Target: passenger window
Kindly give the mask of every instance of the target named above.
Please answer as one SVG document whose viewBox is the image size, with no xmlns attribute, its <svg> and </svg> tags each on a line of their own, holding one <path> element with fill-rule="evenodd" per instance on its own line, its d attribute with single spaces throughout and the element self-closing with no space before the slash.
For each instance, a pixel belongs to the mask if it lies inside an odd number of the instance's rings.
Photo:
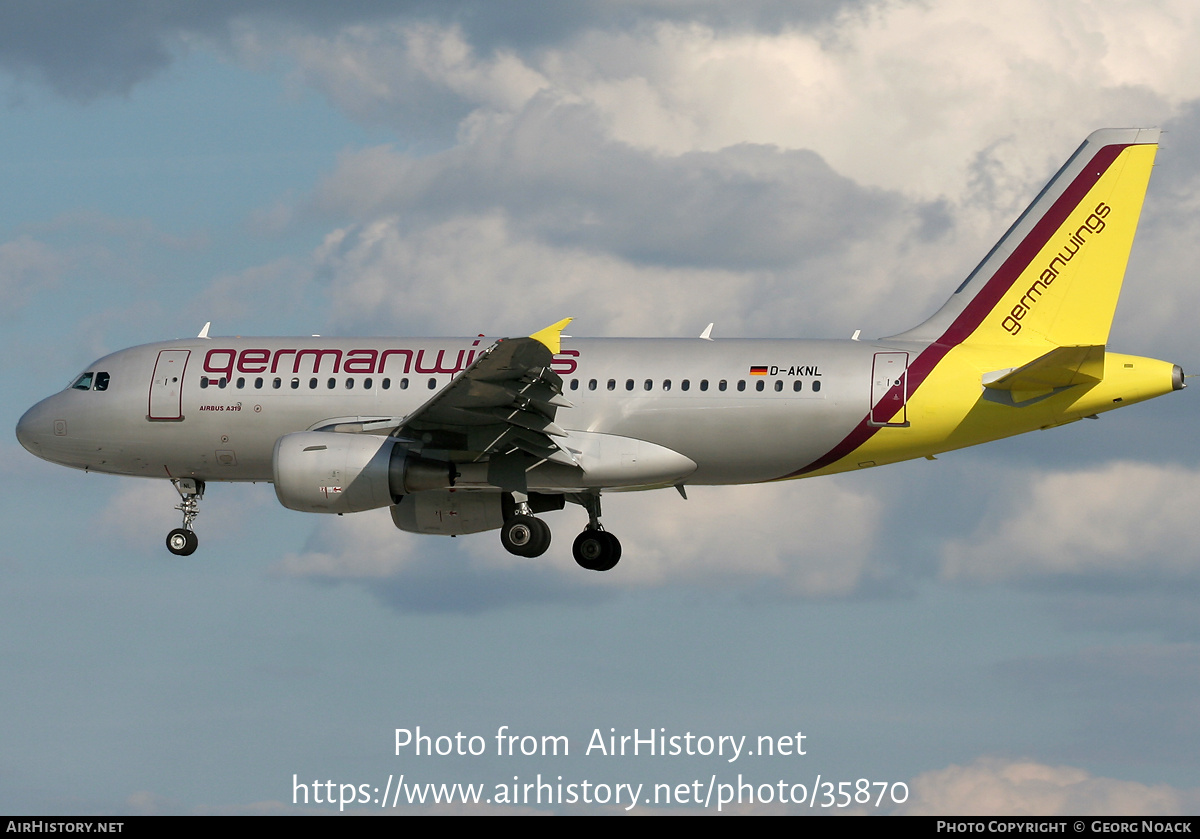
<svg viewBox="0 0 1200 839">
<path fill-rule="evenodd" d="M 699 389 L 703 392 L 708 390 L 708 386 L 709 384 L 707 379 L 703 379 L 700 383 L 700 387 Z"/>
<path fill-rule="evenodd" d="M 245 377 L 239 377 L 236 381 L 236 387 L 239 389 L 244 389 L 245 383 Z"/>
<path fill-rule="evenodd" d="M 90 390 L 91 388 L 94 374 L 91 372 L 86 372 L 79 377 L 71 387 L 74 389 L 85 390 Z"/>
<path fill-rule="evenodd" d="M 93 390 L 98 391 L 106 391 L 109 385 L 110 377 L 107 372 L 97 372 L 94 379 Z"/>
<path fill-rule="evenodd" d="M 336 378 L 330 377 L 327 381 L 327 388 L 331 390 L 336 387 Z"/>
<path fill-rule="evenodd" d="M 765 382 L 761 379 L 756 382 L 756 391 L 762 392 L 765 388 Z"/>
<path fill-rule="evenodd" d="M 408 378 L 402 378 L 399 383 L 400 389 L 404 390 L 408 388 L 409 384 Z M 387 383 L 391 380 L 385 379 L 385 383 Z M 389 385 L 385 384 L 385 388 Z"/>
<path fill-rule="evenodd" d="M 607 390 L 611 391 L 615 390 L 616 384 L 615 379 L 609 379 L 607 383 Z"/>
<path fill-rule="evenodd" d="M 209 385 L 209 379 L 203 375 L 200 380 L 200 387 L 205 390 Z"/>
<path fill-rule="evenodd" d="M 291 381 L 291 389 L 299 389 L 300 385 L 300 381 L 299 378 L 293 378 Z"/>
<path fill-rule="evenodd" d="M 727 390 L 727 380 L 720 380 L 718 387 L 719 391 L 723 392 Z"/>
<path fill-rule="evenodd" d="M 372 378 L 367 378 L 364 380 L 363 387 L 366 389 L 371 389 L 373 385 L 373 381 Z"/>
<path fill-rule="evenodd" d="M 782 380 L 777 380 L 775 383 L 775 391 L 780 393 L 783 389 L 783 384 Z"/>
<path fill-rule="evenodd" d="M 634 380 L 628 379 L 626 383 L 626 390 L 631 392 L 634 388 Z"/>
<path fill-rule="evenodd" d="M 794 392 L 800 392 L 802 388 L 802 380 L 795 380 L 793 383 L 793 388 Z"/>
<path fill-rule="evenodd" d="M 578 390 L 579 386 L 579 381 L 576 379 L 572 379 L 570 385 L 570 389 L 573 391 Z"/>
<path fill-rule="evenodd" d="M 386 377 L 382 379 L 381 386 L 382 390 L 389 390 L 391 382 L 390 378 Z M 406 387 L 407 381 L 406 379 L 401 382 L 401 388 Z"/>
<path fill-rule="evenodd" d="M 428 381 L 428 389 L 432 390 L 436 388 L 437 383 L 435 378 L 430 377 Z"/>
<path fill-rule="evenodd" d="M 282 381 L 280 377 L 275 377 L 273 381 L 272 385 L 274 389 L 280 389 L 282 385 Z"/>
<path fill-rule="evenodd" d="M 354 379 L 350 378 L 346 378 L 345 384 L 347 389 L 354 389 Z"/>
<path fill-rule="evenodd" d="M 264 379 L 261 377 L 257 377 L 255 380 L 255 385 L 254 385 L 256 389 L 262 389 L 264 384 Z"/>
<path fill-rule="evenodd" d="M 681 390 L 685 391 L 689 390 L 690 384 L 689 380 L 685 379 L 681 381 Z"/>
<path fill-rule="evenodd" d="M 219 388 L 224 389 L 228 383 L 228 379 L 225 377 L 221 377 L 217 383 Z"/>
<path fill-rule="evenodd" d="M 737 384 L 737 390 L 740 392 L 744 391 L 746 387 L 746 384 L 744 380 L 739 380 Z"/>
<path fill-rule="evenodd" d="M 668 380 L 664 380 L 663 385 L 663 390 L 668 392 L 671 388 L 671 382 L 668 378 Z"/>
<path fill-rule="evenodd" d="M 644 390 L 649 391 L 653 388 L 653 381 L 650 379 L 646 379 L 644 382 Z"/>
<path fill-rule="evenodd" d="M 813 392 L 819 392 L 821 389 L 821 382 L 819 380 L 812 382 L 812 388 Z"/>
<path fill-rule="evenodd" d="M 310 378 L 309 385 L 309 389 L 316 389 L 318 385 L 318 379 L 314 377 Z"/>
<path fill-rule="evenodd" d="M 588 389 L 591 391 L 595 391 L 597 388 L 597 380 L 591 379 L 588 384 Z"/>
</svg>

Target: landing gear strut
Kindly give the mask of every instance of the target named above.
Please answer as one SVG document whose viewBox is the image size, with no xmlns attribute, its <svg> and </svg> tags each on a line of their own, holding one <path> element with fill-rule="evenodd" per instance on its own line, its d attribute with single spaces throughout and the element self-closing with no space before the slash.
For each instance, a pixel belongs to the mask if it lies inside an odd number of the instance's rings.
<svg viewBox="0 0 1200 839">
<path fill-rule="evenodd" d="M 171 479 L 172 484 L 181 497 L 181 503 L 174 508 L 183 514 L 183 527 L 172 530 L 165 539 L 169 552 L 179 556 L 189 556 L 198 548 L 198 538 L 192 528 L 192 524 L 198 514 L 198 501 L 203 498 L 205 486 L 204 481 L 188 478 Z"/>
<path fill-rule="evenodd" d="M 544 554 L 551 543 L 551 532 L 549 526 L 532 514 L 527 497 L 523 494 L 513 493 L 515 503 L 514 514 L 505 521 L 501 528 L 501 541 L 506 550 L 515 555 L 532 558 Z"/>
<path fill-rule="evenodd" d="M 603 529 L 599 519 L 601 514 L 599 493 L 583 493 L 576 499 L 585 507 L 589 516 L 589 523 L 585 530 L 577 536 L 573 544 L 573 556 L 578 565 L 588 570 L 607 571 L 616 566 L 621 557 L 621 546 L 618 538 Z"/>
</svg>

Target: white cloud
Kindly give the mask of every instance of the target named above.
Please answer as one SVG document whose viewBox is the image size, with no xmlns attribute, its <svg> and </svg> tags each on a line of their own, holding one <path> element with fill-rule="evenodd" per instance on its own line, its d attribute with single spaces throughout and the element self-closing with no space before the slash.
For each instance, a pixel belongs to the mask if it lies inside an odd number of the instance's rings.
<svg viewBox="0 0 1200 839">
<path fill-rule="evenodd" d="M 397 217 L 384 217 L 362 227 L 334 231 L 317 255 L 319 269 L 332 275 L 333 323 L 338 329 L 376 329 L 398 323 L 426 334 L 468 334 L 506 329 L 531 331 L 567 314 L 578 319 L 576 334 L 649 334 L 696 335 L 709 320 L 721 320 L 726 328 L 740 327 L 751 277 L 728 271 L 637 266 L 610 255 L 554 246 L 513 235 L 503 215 L 458 218 L 415 231 L 405 231 Z"/>
<path fill-rule="evenodd" d="M 1098 468 L 1068 472 L 1044 472 L 1013 479 L 1008 488 L 1009 505 L 998 513 L 985 519 L 970 538 L 951 541 L 944 547 L 941 570 L 943 578 L 990 581 L 1049 575 L 1117 575 L 1152 580 L 1195 579 L 1200 572 L 1200 544 L 1195 529 L 1194 501 L 1200 494 L 1200 470 L 1118 461 Z"/>
<path fill-rule="evenodd" d="M 93 535 L 118 546 L 124 551 L 150 555 L 165 554 L 164 540 L 169 531 L 181 526 L 182 516 L 175 508 L 181 497 L 166 479 L 121 479 L 110 483 L 117 489 L 106 500 L 104 507 L 93 517 L 89 530 Z M 270 506 L 273 511 L 278 509 L 273 495 L 264 492 L 261 486 L 223 483 L 210 485 L 218 491 L 211 492 L 201 501 L 195 527 L 203 547 L 207 544 L 226 544 L 236 540 L 254 520 L 258 512 Z"/>
<path fill-rule="evenodd" d="M 540 73 L 512 52 L 500 51 L 488 57 L 480 57 L 455 26 L 415 23 L 385 23 L 344 27 L 329 37 L 314 34 L 266 32 L 247 20 L 235 27 L 234 47 L 243 59 L 260 64 L 264 55 L 283 48 L 296 63 L 296 82 L 325 92 L 337 105 L 356 118 L 371 121 L 394 122 L 399 114 L 419 112 L 449 92 L 476 107 L 493 110 L 517 109 L 547 83 Z M 420 117 L 437 121 L 437 115 Z"/>
<path fill-rule="evenodd" d="M 768 580 L 788 594 L 812 597 L 840 596 L 854 592 L 870 575 L 881 503 L 873 494 L 852 491 L 835 478 L 740 487 L 690 487 L 687 502 L 670 490 L 636 497 L 614 493 L 605 497 L 606 525 L 621 537 L 630 566 L 622 583 L 629 585 L 724 584 L 751 586 Z"/>
<path fill-rule="evenodd" d="M 554 542 L 546 556 L 531 561 L 506 554 L 495 531 L 452 540 L 397 532 L 385 511 L 322 520 L 307 552 L 285 556 L 273 569 L 278 573 L 320 579 L 431 586 L 472 588 L 480 575 L 506 587 L 518 587 L 531 578 L 544 576 L 561 595 L 589 587 L 609 591 L 664 586 L 730 587 L 748 592 L 766 589 L 782 596 L 835 597 L 853 593 L 876 572 L 872 557 L 880 502 L 872 496 L 851 491 L 828 477 L 821 481 L 728 488 L 691 487 L 686 502 L 672 490 L 643 493 L 613 493 L 604 495 L 604 525 L 622 540 L 623 558 L 615 570 L 601 574 L 583 571 L 570 559 L 570 544 L 587 521 L 583 510 L 570 504 L 565 512 L 544 515 L 554 532 Z M 496 606 L 521 594 L 497 594 Z"/>
<path fill-rule="evenodd" d="M 1184 0 L 1103 6 L 1074 2 L 1049 6 L 1024 0 L 998 18 L 990 8 L 937 0 L 920 4 L 878 4 L 846 10 L 831 20 L 761 31 L 639 19 L 637 25 L 577 30 L 568 41 L 532 49 L 484 49 L 455 26 L 430 23 L 346 27 L 326 36 L 240 24 L 242 55 L 289 54 L 303 84 L 318 88 L 354 118 L 388 122 L 410 143 L 420 122 L 442 121 L 445 151 L 423 156 L 380 148 L 347 154 L 316 194 L 317 207 L 351 214 L 358 222 L 335 233 L 334 270 L 337 327 L 407 328 L 412 320 L 463 332 L 463 319 L 438 317 L 444 311 L 493 314 L 479 330 L 514 322 L 532 301 L 599 313 L 580 334 L 687 334 L 714 309 L 731 314 L 727 334 L 833 336 L 861 328 L 867 335 L 900 332 L 934 310 L 1086 133 L 1105 124 L 1164 123 L 1200 97 L 1200 60 L 1190 47 L 1200 12 Z M 1122 311 L 1161 332 L 1179 332 L 1181 306 L 1161 307 L 1146 286 Z M 787 150 L 812 149 L 849 187 L 802 169 Z M 828 200 L 820 214 L 778 202 L 784 194 Z M 769 151 L 756 171 L 732 151 L 749 143 Z M 649 329 L 634 288 L 662 313 Z M 769 311 L 749 311 L 747 300 L 776 302 Z M 691 264 L 675 274 L 649 266 Z M 437 299 L 449 304 L 426 318 Z"/>
<path fill-rule="evenodd" d="M 189 303 L 188 309 L 196 325 L 211 320 L 214 334 L 223 334 L 222 330 L 268 313 L 277 321 L 303 308 L 307 299 L 313 296 L 313 268 L 311 264 L 285 257 L 229 274 L 216 277 Z"/>
<path fill-rule="evenodd" d="M 1019 202 L 1071 144 L 1102 124 L 1160 123 L 1200 94 L 1200 58 L 1191 47 L 1200 11 L 1187 0 L 1116 4 L 1016 2 L 1001 17 L 985 6 L 937 0 L 918 4 L 885 3 L 846 10 L 831 21 L 764 32 L 641 19 L 636 27 L 584 30 L 570 42 L 524 54 L 506 49 L 482 56 L 456 27 L 427 24 L 345 28 L 332 37 L 253 34 L 242 46 L 247 55 L 281 49 L 295 58 L 305 82 L 321 89 L 349 113 L 403 125 L 422 114 L 436 90 L 460 98 L 463 110 L 515 113 L 539 92 L 596 109 L 613 139 L 671 156 L 748 142 L 816 150 L 839 171 L 863 183 L 931 197 L 960 195 L 978 151 L 989 148 L 1022 177 L 1014 198 Z"/>
<path fill-rule="evenodd" d="M 971 816 L 1121 816 L 1167 816 L 1193 812 L 1200 801 L 1200 791 L 1177 789 L 1164 784 L 1152 785 L 1094 776 L 1082 769 L 1066 766 L 1051 766 L 1028 760 L 1004 760 L 997 758 L 982 758 L 967 766 L 955 765 L 921 774 L 909 782 L 911 800 L 896 812 L 905 815 Z"/>
</svg>

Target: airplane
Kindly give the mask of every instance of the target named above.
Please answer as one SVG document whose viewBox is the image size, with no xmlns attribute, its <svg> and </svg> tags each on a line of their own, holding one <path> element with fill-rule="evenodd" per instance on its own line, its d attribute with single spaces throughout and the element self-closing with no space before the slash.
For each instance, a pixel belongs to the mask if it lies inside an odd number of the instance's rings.
<svg viewBox="0 0 1200 839">
<path fill-rule="evenodd" d="M 609 571 L 621 559 L 621 543 L 600 523 L 602 493 L 697 486 L 759 483 L 832 474 L 924 457 L 1085 418 L 1184 388 L 1180 365 L 1108 351 L 1109 332 L 1157 148 L 1158 129 L 1102 129 L 1091 134 L 939 310 L 915 328 L 877 340 L 712 339 L 712 324 L 696 339 L 582 339 L 562 336 L 570 317 L 526 337 L 508 339 L 288 338 L 210 338 L 208 323 L 195 339 L 148 344 L 113 353 L 89 365 L 66 389 L 32 406 L 16 426 L 20 444 L 38 457 L 81 470 L 170 480 L 181 497 L 182 526 L 166 536 L 170 553 L 189 556 L 199 545 L 193 526 L 207 483 L 225 481 L 272 482 L 280 503 L 293 510 L 337 515 L 387 507 L 400 530 L 453 536 L 498 529 L 505 550 L 530 558 L 548 550 L 552 531 L 537 514 L 579 504 L 589 521 L 573 543 L 573 559 L 586 570 Z"/>
</svg>

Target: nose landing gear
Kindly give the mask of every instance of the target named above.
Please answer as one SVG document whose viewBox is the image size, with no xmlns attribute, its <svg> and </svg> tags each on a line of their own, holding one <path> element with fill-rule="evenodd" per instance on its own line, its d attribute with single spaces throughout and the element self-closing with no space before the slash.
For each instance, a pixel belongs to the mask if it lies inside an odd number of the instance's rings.
<svg viewBox="0 0 1200 839">
<path fill-rule="evenodd" d="M 198 546 L 198 538 L 193 531 L 179 528 L 170 531 L 165 542 L 169 551 L 176 555 L 187 556 L 193 553 Z"/>
<path fill-rule="evenodd" d="M 174 508 L 183 514 L 183 527 L 171 530 L 166 539 L 166 546 L 171 553 L 180 556 L 189 556 L 198 548 L 198 538 L 192 528 L 192 524 L 198 514 L 198 501 L 203 498 L 205 486 L 204 481 L 188 478 L 174 479 L 170 481 L 181 497 L 181 503 Z"/>
</svg>

